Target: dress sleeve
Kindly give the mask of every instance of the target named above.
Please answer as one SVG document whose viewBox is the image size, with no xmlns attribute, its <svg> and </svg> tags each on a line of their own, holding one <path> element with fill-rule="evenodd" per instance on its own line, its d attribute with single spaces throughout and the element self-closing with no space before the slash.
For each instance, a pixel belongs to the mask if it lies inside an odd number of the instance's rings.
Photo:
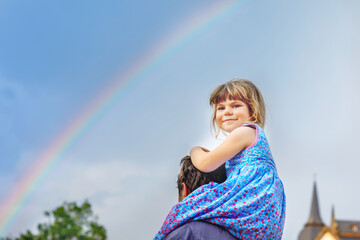
<svg viewBox="0 0 360 240">
<path fill-rule="evenodd" d="M 247 149 L 254 147 L 257 143 L 259 138 L 259 126 L 256 124 L 250 123 L 248 124 L 243 124 L 242 126 L 250 127 L 256 130 L 256 137 L 254 141 L 251 145 L 246 148 Z"/>
</svg>

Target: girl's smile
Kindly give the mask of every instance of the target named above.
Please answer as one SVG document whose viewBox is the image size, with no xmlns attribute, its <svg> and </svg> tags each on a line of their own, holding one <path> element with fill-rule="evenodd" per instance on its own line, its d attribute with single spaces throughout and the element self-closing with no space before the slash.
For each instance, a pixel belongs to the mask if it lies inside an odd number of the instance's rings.
<svg viewBox="0 0 360 240">
<path fill-rule="evenodd" d="M 233 131 L 233 130 L 247 122 L 250 118 L 249 108 L 248 108 L 247 104 L 240 100 L 231 100 L 227 97 L 226 101 L 221 102 L 216 105 L 216 115 L 215 119 L 217 124 L 219 128 L 229 133 Z"/>
</svg>

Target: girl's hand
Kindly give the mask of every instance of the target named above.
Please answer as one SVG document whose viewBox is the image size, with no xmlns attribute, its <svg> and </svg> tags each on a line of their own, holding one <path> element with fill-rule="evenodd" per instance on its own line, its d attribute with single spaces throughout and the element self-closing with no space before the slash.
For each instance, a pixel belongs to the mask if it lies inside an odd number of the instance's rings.
<svg viewBox="0 0 360 240">
<path fill-rule="evenodd" d="M 233 157 L 242 150 L 251 145 L 255 141 L 256 137 L 256 130 L 252 128 L 248 127 L 239 127 L 231 132 L 221 144 L 216 148 L 214 150 L 210 151 L 199 146 L 193 147 L 190 152 L 192 162 L 196 168 L 203 172 L 210 172 L 216 170 L 220 166 Z"/>
<path fill-rule="evenodd" d="M 196 146 L 192 148 L 190 152 L 190 157 L 193 158 L 205 157 L 206 154 L 210 152 L 208 149 L 198 146 Z"/>
<path fill-rule="evenodd" d="M 205 152 L 209 152 L 211 151 L 205 148 L 201 147 L 201 149 Z"/>
<path fill-rule="evenodd" d="M 201 150 L 205 152 L 209 152 L 211 151 L 203 147 L 197 146 L 193 147 L 190 151 L 190 156 L 191 154 L 191 153 L 193 150 L 196 151 L 201 149 Z"/>
<path fill-rule="evenodd" d="M 201 152 L 208 152 L 210 151 L 206 149 L 199 146 L 197 146 L 193 147 L 190 151 L 190 156 L 192 157 L 197 154 L 200 153 L 201 155 Z"/>
<path fill-rule="evenodd" d="M 190 156 L 192 160 L 192 162 L 196 168 L 197 163 L 192 159 L 201 159 L 210 151 L 205 148 L 203 148 L 199 146 L 197 146 L 193 147 L 190 151 Z"/>
</svg>

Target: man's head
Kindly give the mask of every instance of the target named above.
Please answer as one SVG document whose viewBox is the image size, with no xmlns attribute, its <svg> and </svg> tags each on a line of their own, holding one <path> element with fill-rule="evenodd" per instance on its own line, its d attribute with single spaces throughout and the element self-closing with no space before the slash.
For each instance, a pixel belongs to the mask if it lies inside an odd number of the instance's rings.
<svg viewBox="0 0 360 240">
<path fill-rule="evenodd" d="M 225 163 L 217 169 L 212 172 L 206 173 L 200 171 L 192 164 L 190 156 L 186 156 L 180 161 L 181 168 L 180 173 L 177 181 L 179 193 L 179 201 L 183 200 L 187 196 L 193 191 L 199 187 L 212 181 L 213 182 L 221 183 L 226 180 L 226 176 Z"/>
</svg>

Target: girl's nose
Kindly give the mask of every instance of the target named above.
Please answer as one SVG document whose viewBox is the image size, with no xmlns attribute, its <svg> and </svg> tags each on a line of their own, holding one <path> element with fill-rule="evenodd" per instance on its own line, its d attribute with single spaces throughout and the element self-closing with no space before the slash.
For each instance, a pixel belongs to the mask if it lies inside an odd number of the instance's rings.
<svg viewBox="0 0 360 240">
<path fill-rule="evenodd" d="M 232 113 L 232 108 L 230 107 L 226 107 L 225 110 L 225 115 L 231 115 Z"/>
</svg>

